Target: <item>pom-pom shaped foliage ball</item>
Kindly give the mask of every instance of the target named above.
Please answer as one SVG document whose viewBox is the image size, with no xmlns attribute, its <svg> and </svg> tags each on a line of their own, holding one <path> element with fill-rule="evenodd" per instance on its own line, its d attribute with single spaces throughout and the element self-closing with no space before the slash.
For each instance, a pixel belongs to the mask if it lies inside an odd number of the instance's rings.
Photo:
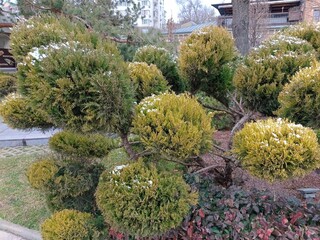
<svg viewBox="0 0 320 240">
<path fill-rule="evenodd" d="M 59 169 L 57 165 L 55 164 L 53 160 L 49 160 L 45 159 L 46 160 L 42 160 L 35 162 L 31 165 L 29 167 L 27 171 L 27 177 L 29 182 L 33 188 L 38 189 L 45 189 L 48 185 L 50 181 L 53 181 Z"/>
<path fill-rule="evenodd" d="M 28 73 L 24 80 L 24 85 L 27 90 L 26 94 L 32 98 L 32 102 L 35 107 L 45 110 L 55 125 L 62 128 L 75 130 L 83 132 L 96 131 L 105 131 L 110 130 L 126 132 L 130 126 L 131 112 L 133 104 L 133 92 L 126 64 L 117 52 L 112 42 L 102 42 L 97 48 L 93 48 L 89 45 L 80 43 L 75 41 L 70 41 L 32 49 L 25 59 L 25 67 L 29 68 Z"/>
<path fill-rule="evenodd" d="M 51 128 L 53 125 L 50 120 L 48 114 L 44 110 L 33 108 L 30 103 L 30 99 L 26 97 L 23 97 L 19 94 L 11 93 L 4 98 L 0 104 L 0 115 L 5 123 L 9 125 L 11 128 L 22 129 L 26 129 L 39 128 L 43 130 Z"/>
<path fill-rule="evenodd" d="M 136 111 L 133 122 L 133 131 L 140 136 L 142 142 L 149 151 L 156 153 L 160 153 L 164 157 L 169 156 L 184 160 L 192 156 L 197 156 L 208 151 L 212 145 L 212 135 L 214 131 L 211 125 L 211 117 L 195 99 L 186 94 L 177 95 L 173 93 L 165 93 L 160 95 L 155 95 L 146 98 L 136 107 Z"/>
<path fill-rule="evenodd" d="M 320 63 L 314 63 L 311 67 L 302 69 L 294 75 L 292 79 L 283 89 L 279 96 L 280 108 L 277 112 L 279 116 L 287 118 L 295 122 L 300 123 L 306 126 L 317 128 L 320 128 Z"/>
<path fill-rule="evenodd" d="M 10 74 L 5 74 L 0 72 L 0 98 L 2 98 L 11 93 L 15 92 L 17 87 L 17 80 L 15 76 Z"/>
<path fill-rule="evenodd" d="M 316 53 L 312 46 L 307 41 L 294 37 L 283 35 L 276 35 L 263 43 L 257 48 L 252 51 L 244 61 L 244 63 L 237 68 L 234 78 L 234 84 L 244 100 L 247 106 L 253 110 L 255 110 L 270 116 L 274 114 L 273 112 L 279 108 L 278 96 L 285 84 L 289 82 L 290 78 L 301 68 L 309 66 L 312 60 L 316 58 Z"/>
<path fill-rule="evenodd" d="M 111 172 L 106 171 L 101 176 L 96 195 L 97 203 L 107 222 L 113 228 L 118 231 L 138 237 L 149 237 L 158 236 L 178 226 L 187 214 L 191 204 L 197 203 L 197 193 L 190 193 L 190 188 L 179 175 L 159 174 L 154 166 L 148 168 L 140 161 L 127 166 L 118 166 Z"/>
<path fill-rule="evenodd" d="M 92 215 L 88 213 L 85 213 L 74 210 L 70 210 L 66 209 L 56 213 L 52 215 L 49 219 L 45 220 L 41 226 L 41 234 L 44 240 L 87 240 L 91 239 L 94 231 L 94 226 L 92 223 Z"/>
<path fill-rule="evenodd" d="M 291 123 L 286 120 L 278 119 L 268 119 L 246 124 L 245 127 L 234 136 L 233 145 L 233 152 L 237 154 L 244 168 L 248 170 L 253 175 L 270 181 L 286 179 L 290 177 L 300 176 L 309 172 L 320 166 L 320 150 L 316 135 L 312 129 Z"/>
<path fill-rule="evenodd" d="M 139 102 L 144 98 L 149 96 L 153 94 L 158 94 L 164 92 L 169 89 L 167 80 L 163 76 L 161 72 L 156 65 L 152 64 L 148 65 L 147 63 L 141 62 L 135 62 L 128 65 L 129 69 L 131 81 L 133 82 L 136 92 L 136 97 Z"/>
<path fill-rule="evenodd" d="M 227 100 L 226 96 L 228 90 L 231 85 L 232 78 L 229 76 L 233 75 L 225 72 L 232 72 L 231 68 L 228 64 L 235 58 L 235 48 L 233 39 L 229 32 L 223 28 L 217 27 L 209 26 L 192 33 L 181 45 L 179 58 L 178 60 L 182 75 L 187 79 L 193 93 L 199 90 L 206 92 L 209 95 L 214 97 L 223 103 L 227 104 Z"/>
<path fill-rule="evenodd" d="M 185 82 L 181 79 L 179 75 L 176 61 L 174 56 L 169 53 L 169 51 L 163 48 L 159 48 L 151 45 L 147 45 L 138 49 L 135 55 L 133 60 L 137 62 L 144 62 L 148 64 L 152 64 L 156 65 L 170 85 L 172 90 L 178 93 L 183 92 L 186 87 Z"/>
<path fill-rule="evenodd" d="M 318 55 L 318 60 L 320 56 L 320 26 L 319 24 L 311 23 L 304 23 L 304 22 L 299 24 L 291 26 L 288 28 L 284 29 L 283 34 L 300 38 L 305 40 L 309 42 L 314 48 L 317 51 Z"/>
<path fill-rule="evenodd" d="M 32 48 L 37 47 L 46 46 L 52 43 L 57 43 L 75 39 L 80 40 L 81 37 L 83 41 L 84 40 L 88 40 L 94 35 L 90 34 L 89 35 L 87 30 L 83 24 L 71 22 L 68 18 L 60 17 L 53 15 L 43 15 L 39 16 L 35 16 L 31 18 L 26 21 L 21 21 L 16 24 L 12 30 L 10 37 L 10 47 L 12 48 L 12 52 L 17 62 L 21 62 L 26 55 L 30 52 Z"/>
<path fill-rule="evenodd" d="M 117 147 L 116 141 L 101 134 L 85 134 L 68 131 L 62 131 L 53 135 L 49 140 L 49 147 L 59 153 L 83 158 L 97 157 L 100 158 L 106 156 L 109 152 L 111 150 Z"/>
</svg>

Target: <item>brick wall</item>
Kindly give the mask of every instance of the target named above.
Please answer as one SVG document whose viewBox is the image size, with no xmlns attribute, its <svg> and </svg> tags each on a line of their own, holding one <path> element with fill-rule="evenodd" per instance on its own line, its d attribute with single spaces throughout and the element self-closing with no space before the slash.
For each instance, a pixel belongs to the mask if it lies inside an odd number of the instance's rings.
<svg viewBox="0 0 320 240">
<path fill-rule="evenodd" d="M 315 20 L 313 19 L 314 13 L 314 9 L 316 9 L 320 10 L 320 0 L 304 0 L 303 9 L 302 8 L 303 14 L 303 20 L 307 22 L 312 22 Z"/>
</svg>

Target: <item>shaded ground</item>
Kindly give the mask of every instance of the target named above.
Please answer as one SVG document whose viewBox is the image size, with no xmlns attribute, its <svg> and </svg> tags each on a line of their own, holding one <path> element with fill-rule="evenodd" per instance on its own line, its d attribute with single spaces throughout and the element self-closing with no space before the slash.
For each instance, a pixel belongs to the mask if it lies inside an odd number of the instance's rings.
<svg viewBox="0 0 320 240">
<path fill-rule="evenodd" d="M 302 195 L 301 195 L 297 189 L 302 188 L 320 188 L 320 174 L 315 171 L 303 177 L 288 180 L 279 182 L 270 183 L 252 176 L 247 172 L 241 169 L 236 169 L 234 176 L 237 182 L 243 182 L 243 186 L 247 188 L 252 188 L 252 187 L 263 190 L 268 190 L 272 192 L 277 196 L 294 196 L 303 199 Z M 226 149 L 230 135 L 230 131 L 219 131 L 215 133 L 214 138 L 217 144 Z M 223 166 L 223 161 L 218 157 L 211 155 L 206 155 L 205 158 L 206 161 L 210 161 L 210 163 L 215 163 Z M 317 200 L 320 201 L 320 193 L 318 193 L 316 197 Z"/>
</svg>

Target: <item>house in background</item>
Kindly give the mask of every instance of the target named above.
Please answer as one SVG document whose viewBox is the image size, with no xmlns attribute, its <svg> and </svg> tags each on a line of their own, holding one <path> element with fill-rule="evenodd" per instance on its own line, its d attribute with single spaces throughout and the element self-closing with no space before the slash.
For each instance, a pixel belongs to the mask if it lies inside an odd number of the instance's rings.
<svg viewBox="0 0 320 240">
<path fill-rule="evenodd" d="M 308 22 L 320 22 L 320 0 L 250 0 L 250 7 L 256 7 L 256 13 L 259 6 L 267 10 L 263 20 L 263 29 L 260 30 L 265 31 L 265 37 L 271 35 L 276 31 L 280 29 L 303 21 Z M 212 4 L 212 6 L 218 10 L 221 16 L 218 17 L 218 25 L 226 27 L 227 29 L 231 31 L 232 25 L 232 6 L 231 2 L 221 2 L 223 3 Z M 255 16 L 250 16 L 250 21 L 256 21 Z"/>
<path fill-rule="evenodd" d="M 0 13 L 0 71 L 7 72 L 15 72 L 16 70 L 16 63 L 14 59 L 9 51 L 10 50 L 10 46 L 9 41 L 10 43 L 10 37 L 11 27 L 12 27 L 15 20 L 11 15 L 2 14 L 2 16 Z"/>
<path fill-rule="evenodd" d="M 168 42 L 181 42 L 188 36 L 193 32 L 199 30 L 204 27 L 210 26 L 217 25 L 217 23 L 216 21 L 199 24 L 197 24 L 191 21 L 180 25 L 178 24 L 174 24 L 173 21 L 171 27 L 170 25 L 170 21 L 169 19 L 168 24 L 167 31 L 163 32 L 164 37 L 165 37 Z"/>
<path fill-rule="evenodd" d="M 144 32 L 148 31 L 149 28 L 164 29 L 166 26 L 166 20 L 164 6 L 164 0 L 133 0 L 133 2 L 142 8 L 140 15 L 139 15 L 136 23 L 136 27 L 140 28 Z M 131 4 L 126 1 L 121 0 L 117 0 L 116 2 L 117 4 L 116 11 L 124 16 L 128 7 L 132 6 Z"/>
</svg>

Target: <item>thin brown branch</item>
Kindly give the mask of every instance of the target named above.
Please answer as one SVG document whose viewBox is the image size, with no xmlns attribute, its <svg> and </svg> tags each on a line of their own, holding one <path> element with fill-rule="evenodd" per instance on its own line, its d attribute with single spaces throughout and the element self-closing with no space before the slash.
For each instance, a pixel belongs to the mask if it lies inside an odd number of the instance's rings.
<svg viewBox="0 0 320 240">
<path fill-rule="evenodd" d="M 212 154 L 213 154 L 224 159 L 228 161 L 235 162 L 236 160 L 230 157 L 216 153 L 212 152 Z"/>
<path fill-rule="evenodd" d="M 238 102 L 237 97 L 234 93 L 232 96 L 232 99 L 233 101 L 240 110 L 242 113 L 243 116 L 245 112 L 242 105 L 242 98 L 240 98 L 240 102 Z"/>
<path fill-rule="evenodd" d="M 221 167 L 225 167 L 221 165 L 214 164 L 212 165 L 211 165 L 207 167 L 201 169 L 193 173 L 195 174 L 199 174 L 215 168 Z M 221 176 L 223 175 L 219 172 Z"/>
<path fill-rule="evenodd" d="M 215 144 L 213 144 L 213 148 L 214 147 L 221 151 L 226 152 L 227 152 L 227 150 Z"/>
<path fill-rule="evenodd" d="M 152 154 L 154 153 L 148 150 L 145 150 L 139 153 L 137 153 L 137 158 L 144 157 L 142 156 L 147 156 Z"/>
<path fill-rule="evenodd" d="M 121 39 L 114 37 L 112 37 L 105 35 L 106 38 L 115 42 L 120 43 L 128 43 L 132 44 L 136 42 L 132 41 L 131 41 L 127 39 Z"/>
<path fill-rule="evenodd" d="M 55 12 L 54 11 L 54 9 L 52 8 L 47 8 L 40 6 L 39 6 L 28 0 L 24 0 L 27 4 L 31 6 L 40 10 L 51 11 Z"/>
<path fill-rule="evenodd" d="M 243 127 L 245 123 L 249 121 L 254 114 L 254 112 L 251 112 L 251 111 L 247 113 L 236 123 L 231 132 L 229 140 L 229 145 L 228 143 L 229 149 L 230 149 L 232 145 L 232 141 L 233 137 L 237 131 L 238 131 Z"/>
<path fill-rule="evenodd" d="M 92 30 L 93 30 L 93 28 L 87 21 L 80 17 L 75 15 L 70 15 L 70 17 L 79 21 L 85 25 L 87 29 Z"/>
<path fill-rule="evenodd" d="M 229 114 L 230 115 L 234 116 L 234 112 L 230 111 L 227 109 L 226 109 L 215 107 L 212 106 L 204 103 L 199 100 L 199 103 L 204 107 L 211 110 L 224 112 Z"/>
</svg>

